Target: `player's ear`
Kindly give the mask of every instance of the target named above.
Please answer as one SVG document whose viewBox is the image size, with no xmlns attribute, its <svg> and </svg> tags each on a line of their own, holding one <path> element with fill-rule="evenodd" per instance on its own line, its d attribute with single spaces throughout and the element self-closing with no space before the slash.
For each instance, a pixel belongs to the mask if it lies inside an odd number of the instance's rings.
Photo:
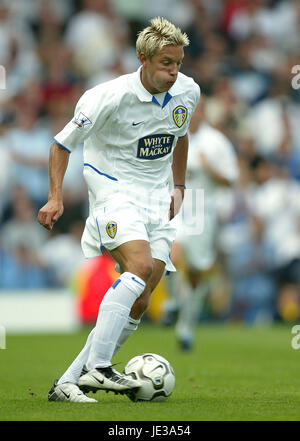
<svg viewBox="0 0 300 441">
<path fill-rule="evenodd" d="M 146 62 L 147 59 L 145 53 L 143 52 L 142 51 L 139 55 L 139 59 L 142 65 L 144 66 Z"/>
</svg>

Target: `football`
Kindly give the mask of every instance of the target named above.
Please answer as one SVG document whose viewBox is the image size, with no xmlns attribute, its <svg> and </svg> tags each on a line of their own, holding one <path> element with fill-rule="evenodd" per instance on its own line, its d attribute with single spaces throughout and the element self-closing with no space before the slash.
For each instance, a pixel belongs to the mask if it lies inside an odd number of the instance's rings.
<svg viewBox="0 0 300 441">
<path fill-rule="evenodd" d="M 134 391 L 126 395 L 133 401 L 164 401 L 170 396 L 173 391 L 175 383 L 175 376 L 174 371 L 170 363 L 162 356 L 152 353 L 145 353 L 136 356 L 129 360 L 124 369 L 124 374 L 138 380 L 142 383 L 141 387 L 136 391 Z"/>
</svg>

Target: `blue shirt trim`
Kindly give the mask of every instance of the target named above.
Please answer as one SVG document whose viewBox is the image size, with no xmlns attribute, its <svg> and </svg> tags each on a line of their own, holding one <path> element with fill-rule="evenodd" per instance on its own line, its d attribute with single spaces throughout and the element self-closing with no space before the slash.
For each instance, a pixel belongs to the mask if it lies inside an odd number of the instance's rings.
<svg viewBox="0 0 300 441">
<path fill-rule="evenodd" d="M 90 167 L 91 168 L 100 175 L 104 176 L 114 181 L 118 181 L 118 179 L 102 172 L 101 172 L 96 168 L 92 165 L 88 163 L 84 163 L 84 166 Z"/>
<path fill-rule="evenodd" d="M 167 105 L 170 100 L 171 100 L 172 96 L 168 91 L 165 96 L 164 101 L 162 107 L 163 108 Z"/>
<path fill-rule="evenodd" d="M 71 150 L 70 150 L 66 147 L 60 143 L 54 138 L 53 138 L 56 143 L 62 148 L 70 153 L 71 153 Z"/>
<path fill-rule="evenodd" d="M 160 107 L 164 108 L 172 98 L 172 95 L 168 92 L 167 92 L 164 98 L 163 104 L 161 105 L 158 101 L 155 96 L 152 96 L 152 102 L 159 106 Z"/>
<path fill-rule="evenodd" d="M 160 103 L 158 101 L 155 97 L 156 96 L 152 96 L 152 102 L 154 103 L 160 107 L 161 107 Z"/>
</svg>

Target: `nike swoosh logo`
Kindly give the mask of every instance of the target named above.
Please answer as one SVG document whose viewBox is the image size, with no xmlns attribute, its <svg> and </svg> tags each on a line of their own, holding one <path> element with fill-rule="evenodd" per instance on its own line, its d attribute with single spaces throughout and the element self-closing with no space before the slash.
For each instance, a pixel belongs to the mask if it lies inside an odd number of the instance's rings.
<svg viewBox="0 0 300 441">
<path fill-rule="evenodd" d="M 132 126 L 136 126 L 141 124 L 145 122 L 143 121 L 137 123 L 133 122 L 132 125 Z"/>
<path fill-rule="evenodd" d="M 65 396 L 68 400 L 70 398 L 70 394 L 66 394 L 63 390 L 62 392 Z"/>
<path fill-rule="evenodd" d="M 131 279 L 137 283 L 142 286 L 146 286 L 144 285 L 140 282 L 134 277 L 132 275 Z"/>
<path fill-rule="evenodd" d="M 99 380 L 99 379 L 92 375 L 92 377 L 96 380 L 101 384 L 104 384 L 104 378 L 103 380 Z"/>
</svg>

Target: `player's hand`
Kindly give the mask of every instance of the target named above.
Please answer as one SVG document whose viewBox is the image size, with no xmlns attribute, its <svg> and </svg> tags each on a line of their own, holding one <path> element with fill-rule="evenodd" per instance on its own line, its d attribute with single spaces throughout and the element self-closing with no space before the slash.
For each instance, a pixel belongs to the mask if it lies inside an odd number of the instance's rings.
<svg viewBox="0 0 300 441">
<path fill-rule="evenodd" d="M 50 199 L 39 211 L 38 216 L 38 222 L 48 230 L 52 230 L 53 226 L 55 223 L 63 213 L 64 208 L 63 207 L 63 203 L 58 200 L 54 200 Z"/>
<path fill-rule="evenodd" d="M 169 213 L 169 220 L 172 220 L 178 213 L 182 204 L 184 195 L 184 188 L 182 188 L 176 187 L 178 188 L 174 188 L 172 193 L 171 196 L 171 201 Z"/>
</svg>

